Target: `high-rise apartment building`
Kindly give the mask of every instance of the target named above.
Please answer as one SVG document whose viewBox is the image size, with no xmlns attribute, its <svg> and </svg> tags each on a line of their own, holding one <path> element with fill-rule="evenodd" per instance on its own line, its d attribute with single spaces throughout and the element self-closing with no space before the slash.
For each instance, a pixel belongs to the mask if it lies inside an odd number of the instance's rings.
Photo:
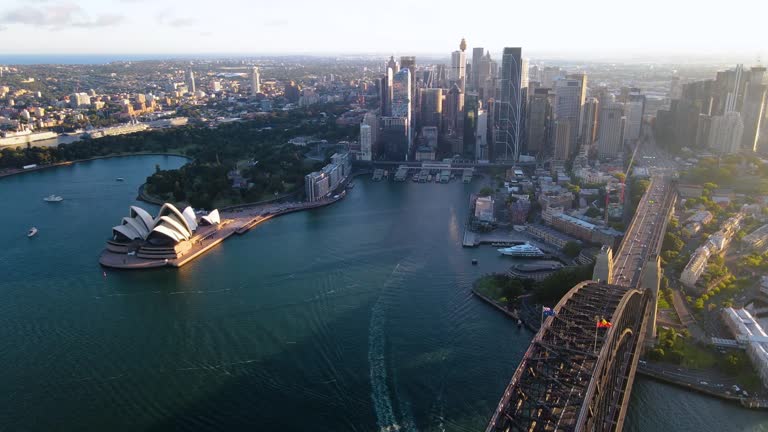
<svg viewBox="0 0 768 432">
<path fill-rule="evenodd" d="M 372 159 L 373 144 L 372 137 L 372 127 L 364 123 L 361 123 L 360 128 L 360 139 L 361 155 L 360 157 L 362 161 L 371 161 Z"/>
<path fill-rule="evenodd" d="M 259 68 L 255 66 L 253 66 L 251 73 L 251 94 L 254 95 L 261 93 L 260 75 Z"/>
<path fill-rule="evenodd" d="M 376 157 L 378 148 L 377 147 L 379 131 L 379 125 L 378 116 L 372 112 L 367 112 L 364 116 L 361 125 L 360 132 L 361 154 L 361 159 L 367 161 L 373 160 Z"/>
<path fill-rule="evenodd" d="M 506 47 L 503 52 L 501 72 L 499 78 L 499 97 L 495 100 L 494 115 L 494 155 L 495 159 L 517 160 L 521 151 L 520 144 L 520 138 L 521 124 L 525 121 L 521 118 L 522 98 L 521 90 L 522 68 L 521 47 Z"/>
<path fill-rule="evenodd" d="M 624 142 L 623 135 L 625 129 L 624 104 L 612 103 L 601 107 L 598 137 L 597 139 L 598 153 L 599 158 L 611 158 L 616 157 L 622 151 Z"/>
</svg>

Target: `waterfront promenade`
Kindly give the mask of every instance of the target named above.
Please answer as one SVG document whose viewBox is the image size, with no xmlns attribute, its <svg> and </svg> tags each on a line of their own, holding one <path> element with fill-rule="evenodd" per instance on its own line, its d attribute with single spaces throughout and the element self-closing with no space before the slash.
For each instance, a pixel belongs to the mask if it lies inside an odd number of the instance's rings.
<svg viewBox="0 0 768 432">
<path fill-rule="evenodd" d="M 201 227 L 190 240 L 190 248 L 177 259 L 154 259 L 140 258 L 135 255 L 130 255 L 115 253 L 105 249 L 100 255 L 99 263 L 106 267 L 120 269 L 143 269 L 164 267 L 168 266 L 178 268 L 201 256 L 217 246 L 233 235 L 243 235 L 260 224 L 275 217 L 294 212 L 322 207 L 336 202 L 345 196 L 345 191 L 337 195 L 318 201 L 308 202 L 269 203 L 248 207 L 244 207 L 220 212 L 221 223 L 214 227 Z"/>
</svg>

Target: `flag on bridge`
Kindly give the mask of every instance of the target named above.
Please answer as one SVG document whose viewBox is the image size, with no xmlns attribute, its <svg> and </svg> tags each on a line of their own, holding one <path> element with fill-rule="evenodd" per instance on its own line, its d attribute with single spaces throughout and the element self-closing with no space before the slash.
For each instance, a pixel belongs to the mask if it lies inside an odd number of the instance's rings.
<svg viewBox="0 0 768 432">
<path fill-rule="evenodd" d="M 551 308 L 547 307 L 543 307 L 542 312 L 542 313 L 544 317 L 553 316 L 556 314 L 554 310 Z"/>
<path fill-rule="evenodd" d="M 608 328 L 612 327 L 612 323 L 603 318 L 597 322 L 597 328 Z"/>
</svg>

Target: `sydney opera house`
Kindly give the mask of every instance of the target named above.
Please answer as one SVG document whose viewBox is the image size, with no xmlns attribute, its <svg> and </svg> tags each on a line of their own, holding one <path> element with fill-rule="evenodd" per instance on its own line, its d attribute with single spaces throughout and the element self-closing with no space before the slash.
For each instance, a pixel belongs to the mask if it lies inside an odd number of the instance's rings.
<svg viewBox="0 0 768 432">
<path fill-rule="evenodd" d="M 161 208 L 155 219 L 145 210 L 136 206 L 131 206 L 129 216 L 123 218 L 120 225 L 113 227 L 111 239 L 107 243 L 107 250 L 113 253 L 134 255 L 139 258 L 154 259 L 176 259 L 182 256 L 190 250 L 194 244 L 205 240 L 208 236 L 213 235 L 221 222 L 218 210 L 214 210 L 199 218 L 191 207 L 186 207 L 183 211 L 179 211 L 174 205 L 166 203 Z"/>
</svg>

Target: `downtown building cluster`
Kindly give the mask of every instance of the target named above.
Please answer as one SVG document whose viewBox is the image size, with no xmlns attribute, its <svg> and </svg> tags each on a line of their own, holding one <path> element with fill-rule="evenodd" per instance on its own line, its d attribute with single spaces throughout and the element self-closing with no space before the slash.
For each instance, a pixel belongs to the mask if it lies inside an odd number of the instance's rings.
<svg viewBox="0 0 768 432">
<path fill-rule="evenodd" d="M 500 59 L 494 59 L 482 46 L 471 49 L 471 59 L 467 57 L 467 43 L 463 38 L 458 50 L 451 53 L 449 65 L 439 64 L 418 65 L 414 56 L 403 56 L 397 61 L 393 56 L 382 65 L 383 72 L 375 81 L 379 102 L 378 107 L 364 116 L 360 128 L 361 160 L 439 160 L 447 157 L 477 161 L 513 161 L 553 160 L 565 162 L 580 152 L 594 148 L 601 159 L 611 159 L 623 154 L 626 147 L 640 139 L 646 108 L 645 97 L 639 88 L 625 87 L 616 96 L 605 87 L 589 88 L 586 72 L 571 73 L 558 67 L 529 64 L 520 47 L 504 47 Z"/>
<path fill-rule="evenodd" d="M 753 152 L 765 152 L 768 148 L 768 110 L 766 98 L 767 87 L 764 83 L 766 69 L 761 66 L 751 67 L 748 71 L 740 64 L 734 69 L 721 71 L 712 79 L 681 84 L 679 79 L 674 80 L 671 87 L 671 101 L 669 109 L 658 111 L 655 124 L 656 137 L 659 143 L 671 149 L 686 148 L 700 152 L 705 151 L 717 154 L 733 154 L 743 150 Z"/>
</svg>

